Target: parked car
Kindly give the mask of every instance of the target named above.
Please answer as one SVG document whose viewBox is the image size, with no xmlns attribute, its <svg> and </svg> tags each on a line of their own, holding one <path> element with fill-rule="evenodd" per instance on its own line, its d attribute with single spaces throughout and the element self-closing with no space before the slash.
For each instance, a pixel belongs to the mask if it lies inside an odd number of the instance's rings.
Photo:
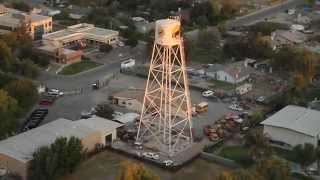
<svg viewBox="0 0 320 180">
<path fill-rule="evenodd" d="M 237 111 L 243 111 L 243 108 L 236 104 L 233 104 L 229 106 L 229 109 Z"/>
<path fill-rule="evenodd" d="M 152 152 L 144 152 L 142 155 L 146 158 L 157 160 L 159 159 L 159 155 L 156 154 Z"/>
<path fill-rule="evenodd" d="M 39 104 L 40 105 L 47 106 L 51 106 L 53 103 L 53 101 L 48 99 L 44 99 L 40 101 Z"/>
<path fill-rule="evenodd" d="M 266 98 L 263 96 L 258 96 L 260 97 L 256 98 L 256 101 L 260 103 L 263 103 L 264 102 Z"/>
<path fill-rule="evenodd" d="M 119 47 L 122 47 L 126 45 L 121 41 L 119 41 L 118 44 Z"/>
<path fill-rule="evenodd" d="M 214 95 L 214 92 L 210 90 L 209 90 L 202 92 L 202 96 L 205 97 L 209 97 Z"/>
<path fill-rule="evenodd" d="M 163 163 L 164 163 L 166 167 L 172 166 L 173 165 L 173 161 L 168 159 L 169 160 L 164 160 Z"/>
<path fill-rule="evenodd" d="M 122 62 L 120 68 L 123 69 L 131 68 L 131 67 L 135 66 L 135 59 L 129 58 L 131 59 L 125 60 L 127 61 Z"/>
<path fill-rule="evenodd" d="M 57 89 L 50 89 L 48 92 L 49 95 L 62 96 L 65 94 L 61 91 Z"/>
<path fill-rule="evenodd" d="M 91 112 L 83 111 L 81 113 L 81 117 L 79 118 L 83 119 L 86 119 L 91 118 L 93 114 Z"/>
</svg>

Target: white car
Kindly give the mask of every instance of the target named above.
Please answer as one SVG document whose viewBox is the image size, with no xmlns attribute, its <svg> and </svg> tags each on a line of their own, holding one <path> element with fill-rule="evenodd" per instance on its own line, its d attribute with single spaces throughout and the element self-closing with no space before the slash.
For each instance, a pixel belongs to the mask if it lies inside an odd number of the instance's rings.
<svg viewBox="0 0 320 180">
<path fill-rule="evenodd" d="M 243 111 L 243 108 L 236 104 L 233 104 L 229 106 L 229 109 L 237 111 Z"/>
<path fill-rule="evenodd" d="M 125 45 L 123 42 L 119 41 L 118 44 L 119 48 L 120 47 L 126 46 Z"/>
<path fill-rule="evenodd" d="M 202 92 L 202 96 L 205 97 L 209 97 L 214 95 L 214 92 L 210 90 L 209 90 Z"/>
<path fill-rule="evenodd" d="M 173 165 L 173 161 L 168 159 L 169 160 L 164 160 L 163 163 L 164 163 L 166 167 Z"/>
<path fill-rule="evenodd" d="M 261 96 L 257 98 L 256 99 L 257 102 L 261 102 L 261 103 L 265 101 L 265 97 L 263 96 Z"/>
<path fill-rule="evenodd" d="M 144 152 L 142 155 L 147 158 L 157 160 L 159 159 L 159 155 L 156 154 L 152 152 Z"/>
<path fill-rule="evenodd" d="M 48 92 L 48 94 L 58 96 L 62 96 L 65 94 L 63 92 L 57 89 L 50 89 Z"/>
</svg>

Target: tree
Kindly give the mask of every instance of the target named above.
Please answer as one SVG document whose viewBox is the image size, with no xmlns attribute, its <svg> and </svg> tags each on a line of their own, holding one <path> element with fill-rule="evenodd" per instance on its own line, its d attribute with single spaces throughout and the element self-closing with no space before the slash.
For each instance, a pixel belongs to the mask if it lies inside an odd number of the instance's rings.
<svg viewBox="0 0 320 180">
<path fill-rule="evenodd" d="M 240 9 L 240 5 L 241 5 L 239 0 L 220 0 L 219 2 L 221 5 L 221 12 L 219 12 L 223 15 L 228 17 L 234 14 Z"/>
<path fill-rule="evenodd" d="M 221 173 L 218 177 L 217 180 L 290 180 L 292 179 L 290 171 L 290 169 L 287 163 L 275 157 L 272 157 L 258 162 L 257 164 L 248 169 L 242 169 L 235 171 L 229 171 Z"/>
<path fill-rule="evenodd" d="M 97 104 L 96 111 L 96 115 L 101 117 L 109 119 L 113 119 L 113 115 L 114 111 L 113 108 L 106 103 L 102 103 L 98 105 Z"/>
<path fill-rule="evenodd" d="M 313 6 L 315 4 L 316 0 L 305 0 L 305 1 L 309 6 Z"/>
<path fill-rule="evenodd" d="M 280 29 L 287 30 L 289 29 L 288 25 L 279 23 L 271 22 L 259 22 L 249 27 L 251 32 L 253 33 L 260 34 L 263 36 L 270 36 L 273 31 Z"/>
<path fill-rule="evenodd" d="M 225 171 L 221 173 L 216 179 L 217 180 L 234 180 L 235 177 L 234 176 L 232 172 L 230 171 Z"/>
<path fill-rule="evenodd" d="M 84 152 L 82 144 L 80 139 L 73 137 L 68 138 L 62 137 L 56 139 L 54 143 L 49 146 L 45 146 L 38 149 L 33 155 L 33 159 L 30 161 L 28 169 L 28 179 L 37 180 L 54 180 L 64 175 L 64 174 L 72 172 L 75 167 L 80 164 L 80 163 L 83 158 Z"/>
<path fill-rule="evenodd" d="M 269 143 L 269 138 L 259 129 L 254 129 L 245 135 L 245 146 L 249 148 L 249 153 L 252 159 L 255 160 L 261 159 L 263 157 L 269 156 L 271 153 L 271 149 Z"/>
<path fill-rule="evenodd" d="M 269 42 L 263 37 L 255 34 L 250 34 L 246 37 L 240 38 L 239 40 L 235 40 L 229 41 L 226 42 L 223 48 L 224 53 L 230 57 L 234 57 L 237 60 L 241 60 L 245 58 L 262 59 L 268 59 L 273 57 L 274 53 L 271 47 Z"/>
<path fill-rule="evenodd" d="M 270 157 L 272 158 L 266 159 L 257 163 L 254 168 L 256 171 L 257 172 L 267 180 L 291 180 L 290 169 L 287 163 L 275 157 Z"/>
<path fill-rule="evenodd" d="M 220 174 L 217 178 L 217 180 L 265 180 L 258 172 L 253 169 L 249 169 L 245 170 L 246 169 L 239 169 L 241 170 L 234 171 L 224 172 Z"/>
<path fill-rule="evenodd" d="M 14 97 L 17 101 L 20 107 L 25 108 L 27 108 L 35 103 L 38 97 L 38 95 L 36 87 L 31 80 L 25 79 L 18 79 L 20 80 L 15 80 L 6 85 L 5 88 L 11 97 Z"/>
<path fill-rule="evenodd" d="M 187 48 L 187 59 L 195 61 L 199 61 L 207 63 L 214 63 L 221 62 L 225 59 L 220 44 L 220 39 L 219 32 L 216 30 L 201 29 L 198 33 L 198 36 L 195 42 L 191 41 L 187 41 L 186 50 Z"/>
<path fill-rule="evenodd" d="M 122 169 L 118 179 L 121 180 L 160 180 L 159 176 L 154 173 L 148 169 L 143 166 L 142 164 L 138 164 L 131 162 L 126 162 L 122 164 Z"/>
<path fill-rule="evenodd" d="M 17 62 L 16 72 L 21 75 L 26 77 L 33 78 L 37 77 L 39 74 L 39 69 L 38 65 L 34 64 L 34 62 L 28 59 L 25 59 Z"/>
<path fill-rule="evenodd" d="M 316 150 L 313 144 L 307 143 L 306 143 L 303 145 L 300 144 L 295 146 L 292 150 L 292 151 L 294 155 L 295 161 L 296 161 L 301 165 L 304 170 L 306 170 L 307 166 L 308 166 L 314 162 L 316 158 Z"/>
<path fill-rule="evenodd" d="M 21 11 L 28 12 L 32 9 L 31 8 L 26 2 L 22 1 L 18 0 L 20 1 L 13 1 L 12 4 L 13 8 L 16 9 L 20 10 Z"/>
<path fill-rule="evenodd" d="M 251 117 L 249 119 L 249 123 L 251 127 L 254 127 L 258 125 L 264 120 L 264 116 L 263 112 L 258 110 L 259 111 L 255 111 Z"/>
<path fill-rule="evenodd" d="M 1 69 L 5 70 L 9 70 L 11 66 L 12 61 L 11 63 L 12 55 L 11 48 L 7 45 L 5 41 L 1 40 L 0 41 L 0 61 Z"/>
<path fill-rule="evenodd" d="M 5 90 L 0 89 L 0 139 L 6 138 L 5 137 L 15 131 L 18 125 L 18 122 L 16 118 L 17 114 L 19 111 L 19 107 L 17 102 L 16 99 L 15 99 L 8 95 L 8 92 L 4 91 Z"/>
</svg>

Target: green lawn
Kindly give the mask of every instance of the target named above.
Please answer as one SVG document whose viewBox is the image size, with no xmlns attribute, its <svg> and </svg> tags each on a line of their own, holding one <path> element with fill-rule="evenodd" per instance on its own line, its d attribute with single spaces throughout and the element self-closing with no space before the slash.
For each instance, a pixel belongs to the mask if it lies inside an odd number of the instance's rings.
<svg viewBox="0 0 320 180">
<path fill-rule="evenodd" d="M 230 83 L 225 82 L 216 80 L 210 80 L 210 83 L 212 83 L 212 86 L 210 86 L 214 89 L 219 89 L 227 91 L 233 90 L 235 89 L 235 85 L 234 85 Z"/>
<path fill-rule="evenodd" d="M 101 65 L 101 64 L 96 63 L 92 61 L 87 60 L 83 60 L 67 66 L 58 74 L 69 75 L 76 74 L 81 72 L 89 70 Z"/>
<path fill-rule="evenodd" d="M 244 146 L 229 146 L 231 147 L 226 147 L 222 149 L 219 155 L 225 158 L 233 160 L 238 163 L 246 167 L 251 166 L 253 162 L 250 157 L 248 151 L 248 149 L 243 147 Z"/>
<path fill-rule="evenodd" d="M 253 163 L 248 153 L 248 149 L 242 146 L 229 146 L 231 147 L 226 147 L 222 149 L 219 155 L 226 158 L 233 160 L 238 163 L 242 165 L 247 166 L 251 165 Z M 273 150 L 276 155 L 279 156 L 279 157 L 292 162 L 296 162 L 294 155 L 292 151 L 282 149 L 274 147 L 273 146 Z"/>
<path fill-rule="evenodd" d="M 280 157 L 287 160 L 292 162 L 296 162 L 294 156 L 293 152 L 288 150 L 277 148 L 274 147 L 273 149 L 275 153 L 276 154 Z"/>
</svg>

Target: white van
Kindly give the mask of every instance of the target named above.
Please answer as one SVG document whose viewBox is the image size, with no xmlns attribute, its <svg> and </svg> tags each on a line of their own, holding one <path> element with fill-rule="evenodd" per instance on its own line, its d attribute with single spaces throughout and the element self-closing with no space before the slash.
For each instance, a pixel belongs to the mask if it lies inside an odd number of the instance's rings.
<svg viewBox="0 0 320 180">
<path fill-rule="evenodd" d="M 121 63 L 121 69 L 125 69 L 135 66 L 135 60 L 134 59 L 131 59 L 127 60 Z"/>
</svg>

